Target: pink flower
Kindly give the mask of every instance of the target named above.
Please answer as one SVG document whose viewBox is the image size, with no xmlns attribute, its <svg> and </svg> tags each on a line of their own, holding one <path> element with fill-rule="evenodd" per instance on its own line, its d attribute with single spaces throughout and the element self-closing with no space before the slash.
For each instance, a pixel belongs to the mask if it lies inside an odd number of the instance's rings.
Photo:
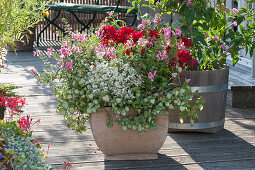
<svg viewBox="0 0 255 170">
<path fill-rule="evenodd" d="M 62 165 L 62 169 L 64 170 L 68 170 L 72 168 L 74 165 L 72 163 L 65 161 L 64 161 Z"/>
<path fill-rule="evenodd" d="M 157 56 L 157 60 L 159 61 L 160 59 L 163 60 L 167 60 L 170 58 L 167 56 L 167 52 L 165 50 L 162 54 L 161 52 L 160 50 Z"/>
<path fill-rule="evenodd" d="M 235 26 L 237 26 L 238 25 L 236 21 L 234 21 L 233 24 Z"/>
<path fill-rule="evenodd" d="M 162 20 L 161 22 L 161 14 L 156 14 L 153 22 L 155 27 L 156 27 L 161 24 Z"/>
<path fill-rule="evenodd" d="M 176 34 L 176 35 L 181 36 L 181 30 L 177 29 L 175 30 Z"/>
<path fill-rule="evenodd" d="M 142 36 L 141 38 L 138 39 L 138 44 L 144 47 L 144 45 L 145 47 L 148 42 L 147 40 L 143 40 Z"/>
<path fill-rule="evenodd" d="M 97 52 L 103 52 L 105 50 L 106 46 L 101 43 L 96 47 Z"/>
<path fill-rule="evenodd" d="M 70 70 L 72 70 L 73 65 L 72 61 L 70 62 L 66 62 L 65 67 L 66 68 Z"/>
<path fill-rule="evenodd" d="M 67 46 L 67 48 L 60 47 L 62 48 L 59 50 L 59 52 L 64 59 L 65 56 L 66 55 L 70 56 L 72 53 L 70 50 L 70 46 Z"/>
<path fill-rule="evenodd" d="M 224 50 L 226 50 L 226 46 L 223 42 L 223 44 L 221 44 L 221 48 Z"/>
<path fill-rule="evenodd" d="M 191 79 L 189 79 L 185 78 L 185 82 L 189 83 Z"/>
<path fill-rule="evenodd" d="M 225 9 L 226 9 L 226 6 L 225 5 L 221 5 L 222 8 Z"/>
<path fill-rule="evenodd" d="M 34 76 L 38 73 L 33 69 L 31 71 L 27 71 Z"/>
<path fill-rule="evenodd" d="M 191 1 L 193 0 L 189 0 L 186 2 L 186 6 L 193 6 L 195 4 Z"/>
<path fill-rule="evenodd" d="M 177 48 L 180 50 L 184 49 L 185 47 L 185 45 L 183 41 L 181 44 L 177 44 Z"/>
<path fill-rule="evenodd" d="M 214 37 L 214 40 L 219 41 L 221 40 L 217 37 Z"/>
<path fill-rule="evenodd" d="M 234 13 L 237 15 L 239 12 L 236 8 L 233 8 L 232 11 Z"/>
<path fill-rule="evenodd" d="M 113 16 L 114 12 L 115 11 L 111 11 L 110 13 L 109 11 L 109 16 Z"/>
<path fill-rule="evenodd" d="M 33 55 L 35 56 L 39 56 L 40 54 L 40 50 L 36 50 L 38 51 L 33 51 Z"/>
<path fill-rule="evenodd" d="M 146 25 L 146 21 L 144 20 L 142 20 L 142 23 L 137 26 L 139 27 L 137 27 L 139 30 L 144 29 Z"/>
<path fill-rule="evenodd" d="M 105 51 L 106 58 L 107 57 L 113 59 L 114 59 L 118 56 L 115 55 L 116 49 L 113 47 L 110 48 Z"/>
<path fill-rule="evenodd" d="M 152 80 L 150 81 L 154 81 L 155 76 L 157 71 L 154 71 L 153 75 L 150 71 L 148 74 L 148 78 Z"/>
<path fill-rule="evenodd" d="M 169 38 L 171 35 L 172 30 L 171 32 L 171 26 L 167 28 L 163 28 L 163 32 L 164 32 L 165 39 L 169 40 Z"/>
<path fill-rule="evenodd" d="M 52 48 L 48 48 L 47 50 L 47 54 L 50 56 L 51 56 L 53 51 L 55 50 L 51 47 Z"/>
<path fill-rule="evenodd" d="M 77 43 L 78 38 L 77 38 L 76 34 L 72 33 L 72 37 Z"/>
</svg>

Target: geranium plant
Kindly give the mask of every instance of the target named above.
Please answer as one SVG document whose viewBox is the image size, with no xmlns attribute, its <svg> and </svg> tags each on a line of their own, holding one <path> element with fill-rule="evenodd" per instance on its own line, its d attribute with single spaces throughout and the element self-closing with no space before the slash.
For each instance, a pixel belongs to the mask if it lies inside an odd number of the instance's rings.
<svg viewBox="0 0 255 170">
<path fill-rule="evenodd" d="M 25 100 L 27 99 L 23 98 L 22 98 L 15 93 L 14 90 L 19 88 L 19 86 L 17 86 L 11 83 L 1 83 L 0 81 L 0 119 L 4 119 L 4 117 L 7 111 L 9 112 L 9 119 L 13 119 L 11 118 L 15 115 L 19 115 L 23 112 L 22 109 L 26 103 Z"/>
<path fill-rule="evenodd" d="M 158 14 L 155 20 L 158 22 L 152 22 L 148 19 L 144 19 L 142 24 L 136 29 L 124 26 L 110 26 L 111 24 L 104 23 L 95 33 L 83 34 L 73 34 L 68 38 L 64 39 L 60 50 L 48 49 L 48 54 L 53 55 L 57 61 L 56 65 L 48 63 L 46 56 L 41 56 L 48 68 L 50 67 L 51 71 L 40 74 L 34 71 L 32 71 L 39 81 L 48 84 L 54 88 L 58 101 L 57 109 L 64 116 L 68 126 L 80 132 L 87 130 L 85 124 L 88 119 L 90 114 L 106 107 L 111 107 L 116 117 L 112 118 L 108 116 L 107 126 L 111 127 L 114 120 L 124 131 L 128 130 L 145 131 L 149 129 L 156 129 L 156 119 L 158 114 L 167 114 L 168 109 L 179 109 L 181 118 L 190 117 L 192 124 L 197 115 L 198 111 L 202 108 L 202 99 L 197 97 L 197 92 L 193 94 L 187 82 L 181 83 L 180 80 L 182 68 L 196 66 L 196 61 L 189 57 L 183 50 L 188 50 L 189 44 L 181 37 L 181 31 L 172 27 L 163 27 L 161 23 L 161 19 Z M 133 116 L 128 115 L 129 110 L 134 110 L 137 115 Z M 111 22 L 111 17 L 106 19 Z M 38 55 L 37 51 L 34 55 Z"/>
<path fill-rule="evenodd" d="M 255 43 L 253 40 L 255 37 L 254 27 L 255 29 L 254 18 L 255 13 L 249 6 L 255 3 L 254 1 L 250 1 L 245 5 L 247 6 L 239 9 L 233 8 L 229 10 L 226 6 L 226 0 L 220 0 L 213 1 L 209 0 L 156 0 L 133 0 L 133 5 L 139 7 L 143 6 L 143 2 L 147 1 L 148 2 L 145 6 L 150 7 L 155 10 L 159 10 L 163 14 L 168 14 L 173 22 L 173 16 L 177 16 L 179 19 L 179 26 L 184 36 L 190 39 L 193 45 L 191 53 L 192 57 L 197 60 L 199 65 L 198 69 L 215 69 L 224 67 L 226 64 L 226 58 L 230 55 L 233 60 L 233 66 L 240 60 L 238 53 L 241 49 L 246 49 L 246 55 L 249 51 L 251 58 L 253 55 L 253 51 L 255 47 Z"/>
</svg>

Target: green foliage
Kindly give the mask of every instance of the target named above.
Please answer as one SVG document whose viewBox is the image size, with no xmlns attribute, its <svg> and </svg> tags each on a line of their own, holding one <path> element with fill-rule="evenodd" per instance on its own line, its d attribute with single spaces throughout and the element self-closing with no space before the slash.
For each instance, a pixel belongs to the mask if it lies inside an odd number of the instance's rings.
<svg viewBox="0 0 255 170">
<path fill-rule="evenodd" d="M 41 150 L 40 149 L 40 145 L 36 144 L 38 143 L 33 143 L 32 140 L 31 133 L 27 134 L 20 129 L 17 125 L 17 122 L 13 121 L 11 122 L 7 122 L 1 121 L 0 124 L 0 148 L 1 154 L 5 157 L 1 159 L 0 160 L 0 168 L 2 168 L 10 166 L 15 170 L 15 169 L 24 170 L 32 170 L 36 169 L 41 170 L 53 169 L 48 165 L 47 165 L 43 156 L 44 156 Z"/>
<path fill-rule="evenodd" d="M 254 30 L 255 26 L 254 21 L 255 12 L 251 9 L 249 9 L 249 5 L 254 4 L 254 1 L 249 1 L 245 8 L 240 8 L 238 13 L 236 13 L 231 9 L 226 8 L 225 4 L 222 0 L 217 0 L 218 5 L 214 5 L 208 0 L 192 0 L 193 5 L 186 5 L 187 0 L 161 0 L 156 3 L 153 1 L 149 1 L 148 7 L 159 10 L 163 14 L 170 14 L 170 17 L 174 15 L 179 17 L 179 24 L 184 36 L 189 38 L 193 43 L 192 57 L 200 61 L 200 69 L 215 69 L 224 67 L 228 55 L 232 56 L 234 66 L 240 59 L 237 53 L 242 49 L 246 49 L 247 54 L 249 52 L 251 57 L 253 56 L 253 52 L 255 48 L 255 41 L 253 41 L 255 34 Z M 141 4 L 147 0 L 134 0 L 132 4 Z M 232 29 L 236 22 L 240 30 L 236 32 Z M 214 40 L 215 36 L 220 40 Z"/>
<path fill-rule="evenodd" d="M 18 95 L 13 91 L 16 89 L 20 88 L 20 86 L 17 86 L 12 83 L 4 83 L 0 82 L 0 96 L 3 95 L 6 97 L 14 97 Z"/>
</svg>

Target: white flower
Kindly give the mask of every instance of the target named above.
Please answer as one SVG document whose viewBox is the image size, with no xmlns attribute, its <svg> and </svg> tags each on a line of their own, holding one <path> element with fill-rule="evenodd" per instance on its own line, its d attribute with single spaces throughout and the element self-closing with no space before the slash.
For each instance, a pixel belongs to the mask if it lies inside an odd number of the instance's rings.
<svg viewBox="0 0 255 170">
<path fill-rule="evenodd" d="M 178 67 L 178 72 L 181 73 L 182 72 L 182 68 L 180 67 Z"/>
<path fill-rule="evenodd" d="M 177 75 L 177 73 L 172 73 L 173 74 L 171 74 L 173 78 L 174 76 L 174 79 Z"/>
<path fill-rule="evenodd" d="M 141 85 L 141 81 L 136 71 L 127 64 L 125 64 L 119 61 L 115 60 L 115 62 L 107 63 L 108 62 L 103 62 L 95 63 L 96 67 L 88 72 L 87 71 L 86 77 L 85 90 L 90 92 L 95 95 L 98 95 L 102 93 L 112 96 L 120 98 L 130 99 L 134 99 L 135 95 L 132 89 Z"/>
</svg>

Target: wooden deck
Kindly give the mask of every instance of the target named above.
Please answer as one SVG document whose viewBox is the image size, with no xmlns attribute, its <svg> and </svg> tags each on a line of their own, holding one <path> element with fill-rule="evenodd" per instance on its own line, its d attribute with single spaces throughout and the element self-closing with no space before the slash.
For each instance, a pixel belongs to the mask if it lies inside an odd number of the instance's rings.
<svg viewBox="0 0 255 170">
<path fill-rule="evenodd" d="M 174 169 L 255 169 L 255 109 L 239 108 L 232 108 L 228 102 L 226 117 L 225 130 L 215 134 L 189 133 L 169 133 L 165 142 L 159 153 L 159 159 L 146 161 L 105 161 L 102 152 L 96 150 L 96 145 L 93 139 L 90 129 L 82 135 L 79 135 L 75 132 L 67 128 L 63 117 L 55 112 L 56 100 L 51 89 L 43 86 L 37 83 L 36 79 L 29 75 L 27 71 L 34 68 L 38 71 L 42 71 L 43 67 L 39 57 L 32 57 L 32 52 L 19 52 L 17 56 L 13 53 L 8 53 L 8 65 L 0 75 L 0 82 L 12 82 L 24 87 L 19 90 L 20 94 L 24 95 L 27 99 L 28 104 L 25 109 L 25 114 L 31 114 L 34 119 L 42 119 L 39 126 L 34 127 L 34 137 L 40 141 L 46 150 L 48 145 L 51 144 L 48 158 L 48 162 L 56 169 L 61 169 L 63 161 L 69 161 L 74 164 L 73 169 L 91 170 L 112 169 L 110 170 L 123 169 L 161 170 Z M 228 97 L 228 101 L 232 99 Z"/>
</svg>

